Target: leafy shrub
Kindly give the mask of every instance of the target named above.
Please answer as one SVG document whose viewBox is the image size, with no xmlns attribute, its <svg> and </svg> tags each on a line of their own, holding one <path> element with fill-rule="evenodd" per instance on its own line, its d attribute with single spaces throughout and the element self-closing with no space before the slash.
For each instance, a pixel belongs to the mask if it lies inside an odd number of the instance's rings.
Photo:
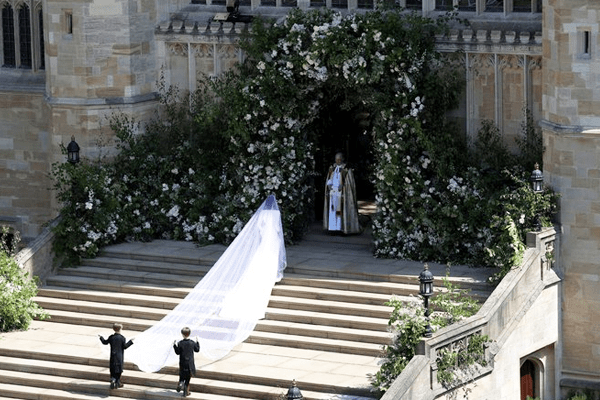
<svg viewBox="0 0 600 400">
<path fill-rule="evenodd" d="M 403 300 L 397 297 L 393 297 L 385 304 L 393 308 L 388 324 L 389 328 L 394 334 L 391 344 L 384 347 L 385 355 L 379 371 L 371 377 L 371 384 L 379 396 L 385 393 L 415 355 L 416 347 L 422 339 L 426 329 L 427 321 L 424 314 L 424 309 L 420 300 L 410 301 Z M 449 281 L 449 271 L 443 280 L 443 284 L 446 290 L 432 298 L 431 305 L 435 309 L 430 318 L 431 328 L 435 331 L 476 314 L 481 307 L 479 303 L 468 295 L 471 291 Z M 489 341 L 488 336 L 474 335 L 470 339 L 467 350 L 459 353 L 442 350 L 442 356 L 438 361 L 439 374 L 437 379 L 443 384 L 449 384 L 455 381 L 455 375 L 456 369 L 464 368 L 475 363 L 485 365 L 483 345 Z"/>
<path fill-rule="evenodd" d="M 29 274 L 23 271 L 7 248 L 3 243 L 0 247 L 0 332 L 5 332 L 13 330 L 24 330 L 28 328 L 33 318 L 45 318 L 49 315 L 40 308 L 38 304 L 33 301 L 33 297 L 37 296 L 37 285 L 38 281 L 37 277 L 30 277 Z M 5 234 L 8 231 L 2 230 Z"/>
</svg>

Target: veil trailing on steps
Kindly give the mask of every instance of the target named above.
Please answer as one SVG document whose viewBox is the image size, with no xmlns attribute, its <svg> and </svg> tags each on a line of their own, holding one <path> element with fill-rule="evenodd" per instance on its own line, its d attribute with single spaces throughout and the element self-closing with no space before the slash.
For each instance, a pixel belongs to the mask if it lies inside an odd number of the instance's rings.
<svg viewBox="0 0 600 400">
<path fill-rule="evenodd" d="M 133 362 L 144 372 L 156 372 L 166 365 L 176 364 L 178 359 L 173 350 L 173 341 L 181 339 L 180 330 L 187 325 L 192 331 L 190 338 L 199 337 L 201 355 L 213 360 L 220 359 L 229 353 L 231 349 L 246 339 L 254 329 L 259 319 L 264 318 L 271 291 L 275 283 L 282 279 L 286 263 L 286 257 L 280 213 L 275 197 L 271 194 L 254 214 L 239 234 L 204 277 L 185 298 L 182 302 L 159 322 L 136 337 L 134 345 L 129 348 L 125 354 L 126 360 Z"/>
</svg>

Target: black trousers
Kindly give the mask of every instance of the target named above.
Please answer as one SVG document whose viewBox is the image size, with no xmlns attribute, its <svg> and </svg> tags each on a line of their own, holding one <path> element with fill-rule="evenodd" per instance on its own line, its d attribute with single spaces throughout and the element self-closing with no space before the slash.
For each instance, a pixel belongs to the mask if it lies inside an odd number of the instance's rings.
<svg viewBox="0 0 600 400">
<path fill-rule="evenodd" d="M 112 368 L 111 366 L 110 371 L 110 373 L 111 379 L 115 379 L 118 383 L 119 382 L 122 374 L 122 368 Z"/>
<path fill-rule="evenodd" d="M 189 387 L 190 380 L 191 378 L 191 374 L 189 371 L 185 372 L 180 371 L 179 376 L 179 381 L 184 383 L 185 388 Z"/>
</svg>

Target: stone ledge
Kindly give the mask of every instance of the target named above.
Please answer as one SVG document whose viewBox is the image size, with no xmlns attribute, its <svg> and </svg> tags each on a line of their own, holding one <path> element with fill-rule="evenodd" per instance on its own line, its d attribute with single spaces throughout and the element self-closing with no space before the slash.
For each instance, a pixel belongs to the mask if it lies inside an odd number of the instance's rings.
<svg viewBox="0 0 600 400">
<path fill-rule="evenodd" d="M 128 97 L 114 97 L 90 99 L 86 98 L 70 98 L 48 97 L 46 99 L 47 103 L 51 105 L 87 106 L 110 105 L 116 105 L 135 104 L 157 100 L 158 96 L 157 92 L 153 92 L 148 94 Z"/>
<path fill-rule="evenodd" d="M 540 127 L 545 130 L 550 131 L 558 135 L 570 135 L 583 136 L 600 137 L 600 126 L 592 126 L 570 125 L 564 125 L 558 124 L 544 119 L 539 121 Z"/>
</svg>

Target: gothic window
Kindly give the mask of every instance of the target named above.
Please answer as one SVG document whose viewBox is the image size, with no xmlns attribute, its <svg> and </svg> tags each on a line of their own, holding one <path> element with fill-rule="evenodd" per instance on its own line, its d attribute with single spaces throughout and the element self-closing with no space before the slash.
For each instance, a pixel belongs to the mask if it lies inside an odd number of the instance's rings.
<svg viewBox="0 0 600 400">
<path fill-rule="evenodd" d="M 17 68 L 41 70 L 45 69 L 45 55 L 43 20 L 43 13 L 40 0 L 33 3 L 37 4 L 32 9 L 27 3 L 22 3 L 14 9 L 8 2 L 0 0 L 0 27 L 2 35 L 0 41 L 0 56 L 1 66 L 5 68 Z"/>
<path fill-rule="evenodd" d="M 476 11 L 476 1 L 474 0 L 459 0 L 458 3 L 458 10 L 461 11 Z"/>
<path fill-rule="evenodd" d="M 438 10 L 451 10 L 453 7 L 453 0 L 436 0 L 435 5 L 435 9 Z"/>
<path fill-rule="evenodd" d="M 39 56 L 40 54 L 39 63 L 39 69 L 44 71 L 45 67 L 45 53 L 44 40 L 43 17 L 43 11 L 40 9 L 38 12 L 39 35 Z"/>
<path fill-rule="evenodd" d="M 324 0 L 310 0 L 310 7 L 315 7 L 317 8 L 326 7 L 326 1 Z"/>
<path fill-rule="evenodd" d="M 31 23 L 29 7 L 27 5 L 23 5 L 18 9 L 19 25 L 19 33 L 20 55 L 20 67 L 23 68 L 30 69 L 32 66 L 32 56 L 31 33 Z"/>
<path fill-rule="evenodd" d="M 532 10 L 531 8 L 532 4 L 531 0 L 514 0 L 513 3 L 513 12 L 531 12 Z"/>
<path fill-rule="evenodd" d="M 374 7 L 374 1 L 372 0 L 357 0 L 357 7 L 360 9 L 373 9 Z"/>
<path fill-rule="evenodd" d="M 16 54 L 15 47 L 14 24 L 13 8 L 7 4 L 2 9 L 2 26 L 3 42 L 2 40 L 3 48 L 3 67 L 16 67 Z"/>
<path fill-rule="evenodd" d="M 486 3 L 485 7 L 485 11 L 492 12 L 503 12 L 504 10 L 504 0 L 487 0 Z"/>
<path fill-rule="evenodd" d="M 346 0 L 332 0 L 331 6 L 333 7 L 331 8 L 348 8 L 348 1 Z"/>
<path fill-rule="evenodd" d="M 297 0 L 282 0 L 281 5 L 281 6 L 286 7 L 297 7 Z"/>
<path fill-rule="evenodd" d="M 406 8 L 408 9 L 412 9 L 421 10 L 422 8 L 422 0 L 406 0 Z"/>
</svg>

